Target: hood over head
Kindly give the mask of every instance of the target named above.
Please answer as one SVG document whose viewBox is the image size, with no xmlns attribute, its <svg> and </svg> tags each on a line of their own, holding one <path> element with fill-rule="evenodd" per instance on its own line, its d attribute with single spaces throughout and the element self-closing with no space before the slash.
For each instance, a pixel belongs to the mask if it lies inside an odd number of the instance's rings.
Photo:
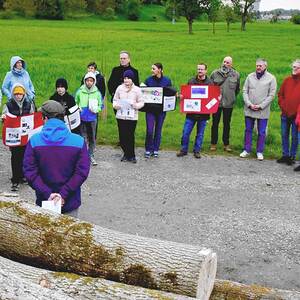
<svg viewBox="0 0 300 300">
<path fill-rule="evenodd" d="M 45 142 L 46 143 L 51 143 L 52 145 L 56 143 L 59 144 L 65 140 L 71 133 L 70 131 L 62 120 L 56 118 L 52 118 L 47 120 L 42 129 L 41 133 L 41 137 Z"/>
<path fill-rule="evenodd" d="M 26 69 L 27 67 L 26 62 L 19 56 L 12 56 L 10 62 L 10 68 L 12 72 L 14 69 L 15 64 L 19 61 L 22 61 L 23 69 Z"/>
</svg>

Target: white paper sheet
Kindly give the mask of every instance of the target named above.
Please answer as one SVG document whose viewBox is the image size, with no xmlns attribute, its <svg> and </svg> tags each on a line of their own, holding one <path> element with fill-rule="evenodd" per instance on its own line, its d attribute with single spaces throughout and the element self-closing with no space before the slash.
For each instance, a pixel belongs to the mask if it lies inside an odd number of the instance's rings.
<svg viewBox="0 0 300 300">
<path fill-rule="evenodd" d="M 19 126 L 18 128 L 6 128 L 6 134 L 5 138 L 6 140 L 6 145 L 9 146 L 17 146 L 21 144 L 21 138 L 22 130 Z"/>
<path fill-rule="evenodd" d="M 56 213 L 57 213 L 61 214 L 61 200 L 57 201 L 57 203 L 54 203 L 54 201 L 42 201 L 42 208 L 50 210 Z"/>
<path fill-rule="evenodd" d="M 128 119 L 133 119 L 135 114 L 135 110 L 132 108 L 131 104 L 131 100 L 127 99 L 121 99 L 123 100 L 119 100 L 118 103 L 121 107 L 117 112 L 116 116 L 119 117 L 126 117 Z"/>
<path fill-rule="evenodd" d="M 149 103 L 162 104 L 163 96 L 163 88 L 161 87 L 142 87 L 141 89 L 143 96 L 144 103 Z"/>
<path fill-rule="evenodd" d="M 34 115 L 30 115 L 28 116 L 23 116 L 21 117 L 21 121 L 22 135 L 25 136 L 23 135 L 28 135 L 28 134 L 34 127 Z"/>
<path fill-rule="evenodd" d="M 201 110 L 201 100 L 189 99 L 184 99 L 184 111 L 191 112 L 200 112 Z"/>
<path fill-rule="evenodd" d="M 204 86 L 198 85 L 200 86 L 191 86 L 191 98 L 194 99 L 199 99 L 199 98 L 201 99 L 208 98 L 208 86 Z"/>
<path fill-rule="evenodd" d="M 169 111 L 175 110 L 176 102 L 176 96 L 164 96 L 163 105 L 163 110 L 164 112 Z"/>
</svg>

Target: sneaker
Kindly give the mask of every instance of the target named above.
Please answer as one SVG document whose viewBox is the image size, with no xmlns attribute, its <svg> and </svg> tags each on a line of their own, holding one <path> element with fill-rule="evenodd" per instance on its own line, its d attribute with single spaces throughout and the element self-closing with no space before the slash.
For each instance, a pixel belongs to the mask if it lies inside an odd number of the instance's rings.
<svg viewBox="0 0 300 300">
<path fill-rule="evenodd" d="M 137 161 L 135 157 L 133 157 L 127 160 L 132 163 L 137 163 Z"/>
<path fill-rule="evenodd" d="M 153 153 L 153 157 L 156 158 L 158 158 L 159 155 L 157 151 L 154 151 Z"/>
<path fill-rule="evenodd" d="M 300 165 L 298 165 L 298 166 L 294 168 L 295 173 L 296 172 L 299 172 L 300 170 Z"/>
<path fill-rule="evenodd" d="M 246 158 L 247 157 L 251 154 L 249 153 L 245 150 L 241 153 L 240 154 L 241 159 L 242 158 Z"/>
<path fill-rule="evenodd" d="M 211 144 L 210 149 L 210 151 L 216 151 L 217 149 L 217 145 L 215 144 Z"/>
<path fill-rule="evenodd" d="M 17 183 L 13 183 L 11 187 L 11 191 L 15 191 L 13 192 L 19 191 L 19 184 Z"/>
<path fill-rule="evenodd" d="M 145 158 L 149 159 L 151 157 L 151 153 L 148 151 L 146 151 L 144 155 Z"/>
<path fill-rule="evenodd" d="M 288 157 L 286 164 L 290 166 L 291 165 L 295 164 L 295 158 L 293 157 Z"/>
<path fill-rule="evenodd" d="M 20 184 L 28 185 L 28 183 L 25 177 L 20 180 Z"/>
<path fill-rule="evenodd" d="M 177 152 L 176 156 L 178 157 L 182 157 L 187 155 L 187 152 L 180 150 L 181 151 Z"/>
<path fill-rule="evenodd" d="M 263 153 L 257 152 L 257 159 L 261 161 L 264 159 Z"/>
<path fill-rule="evenodd" d="M 93 156 L 92 158 L 91 156 L 90 161 L 93 166 L 99 165 L 98 164 Z"/>
<path fill-rule="evenodd" d="M 200 152 L 194 152 L 194 157 L 198 159 L 202 158 L 201 157 Z"/>
<path fill-rule="evenodd" d="M 232 150 L 230 146 L 231 145 L 224 145 L 224 151 L 228 152 L 232 152 Z"/>
<path fill-rule="evenodd" d="M 278 163 L 287 163 L 289 159 L 289 157 L 287 156 L 283 156 L 275 161 Z"/>
<path fill-rule="evenodd" d="M 126 162 L 128 160 L 126 156 L 125 155 L 121 158 L 121 162 Z"/>
</svg>

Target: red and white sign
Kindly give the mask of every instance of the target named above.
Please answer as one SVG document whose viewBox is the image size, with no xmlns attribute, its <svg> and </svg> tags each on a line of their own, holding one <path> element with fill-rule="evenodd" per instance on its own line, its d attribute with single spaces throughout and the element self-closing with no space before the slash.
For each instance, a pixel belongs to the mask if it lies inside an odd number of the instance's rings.
<svg viewBox="0 0 300 300">
<path fill-rule="evenodd" d="M 10 147 L 19 146 L 25 146 L 32 135 L 41 130 L 44 123 L 41 112 L 37 112 L 28 115 L 20 116 L 15 116 L 11 114 L 7 114 L 3 124 L 2 132 L 2 136 L 3 144 Z"/>
<path fill-rule="evenodd" d="M 220 86 L 196 85 L 181 85 L 181 92 L 182 98 L 180 102 L 180 113 L 199 114 L 212 114 L 217 112 L 219 106 L 221 95 Z"/>
</svg>

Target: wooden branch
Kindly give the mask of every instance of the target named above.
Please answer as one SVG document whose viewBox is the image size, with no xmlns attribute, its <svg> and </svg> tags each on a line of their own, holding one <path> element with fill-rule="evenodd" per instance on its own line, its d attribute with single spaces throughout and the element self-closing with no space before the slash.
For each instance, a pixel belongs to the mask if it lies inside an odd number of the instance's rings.
<svg viewBox="0 0 300 300">
<path fill-rule="evenodd" d="M 134 236 L 110 230 L 62 215 L 58 215 L 18 199 L 11 199 L 4 197 L 0 197 L 0 255 L 31 265 L 58 271 L 68 272 L 95 277 L 100 277 L 110 280 L 174 293 L 207 300 L 211 294 L 216 274 L 216 256 L 211 250 L 200 247 Z"/>
<path fill-rule="evenodd" d="M 84 299 L 97 300 L 149 300 L 153 299 L 176 300 L 187 300 L 196 299 L 186 296 L 159 291 L 147 289 L 141 287 L 131 286 L 102 279 L 81 276 L 70 273 L 61 273 L 44 270 L 18 263 L 2 257 L 0 257 L 0 299 L 17 299 L 58 300 L 67 300 L 71 299 L 80 300 Z"/>
<path fill-rule="evenodd" d="M 269 288 L 257 285 L 246 285 L 235 282 L 224 280 L 216 280 L 213 291 L 211 295 L 210 300 L 248 300 L 246 299 L 253 300 L 259 299 L 266 300 L 300 300 L 300 292 L 284 290 Z"/>
</svg>

